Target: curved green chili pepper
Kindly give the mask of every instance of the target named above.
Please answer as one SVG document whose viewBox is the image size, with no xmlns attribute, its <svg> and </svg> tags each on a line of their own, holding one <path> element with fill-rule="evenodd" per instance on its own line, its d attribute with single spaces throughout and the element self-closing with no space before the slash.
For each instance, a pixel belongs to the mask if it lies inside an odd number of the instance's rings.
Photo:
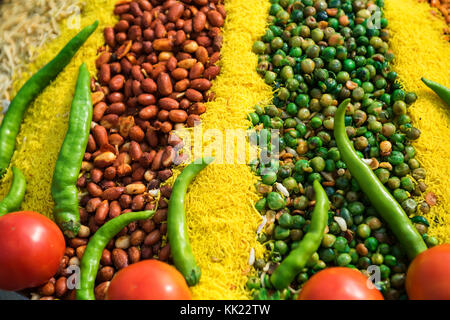
<svg viewBox="0 0 450 320">
<path fill-rule="evenodd" d="M 52 181 L 51 191 L 55 204 L 54 211 L 53 211 L 56 222 L 68 237 L 76 237 L 80 227 L 78 205 L 78 196 L 76 182 L 80 171 L 83 158 L 88 141 L 93 111 L 90 87 L 90 75 L 86 65 L 82 64 L 80 69 L 70 113 L 69 124 L 68 129 L 57 160 Z"/>
<path fill-rule="evenodd" d="M 282 262 L 275 270 L 273 274 L 271 275 L 270 280 L 274 287 L 280 290 L 288 287 L 295 277 L 304 267 L 310 257 L 319 249 L 328 221 L 328 213 L 330 206 L 328 198 L 325 191 L 318 180 L 314 180 L 313 186 L 316 197 L 316 201 L 308 231 L 299 244 Z"/>
<path fill-rule="evenodd" d="M 95 234 L 90 239 L 82 257 L 80 267 L 81 271 L 80 278 L 80 287 L 76 292 L 76 298 L 79 300 L 95 300 L 94 287 L 101 257 L 104 249 L 110 240 L 126 226 L 130 223 L 139 220 L 143 220 L 151 218 L 154 214 L 155 211 L 143 211 L 139 212 L 133 212 L 125 213 L 117 217 L 110 220 L 97 230 Z"/>
<path fill-rule="evenodd" d="M 351 99 L 347 99 L 340 104 L 335 114 L 334 129 L 334 134 L 337 146 L 341 154 L 341 157 L 347 166 L 351 174 L 356 180 L 365 194 L 382 217 L 388 224 L 395 235 L 406 251 L 409 258 L 412 259 L 421 252 L 427 249 L 425 242 L 404 211 L 391 194 L 379 180 L 372 170 L 359 157 L 353 147 L 347 135 L 345 128 L 345 117 L 346 109 Z"/>
<path fill-rule="evenodd" d="M 215 159 L 209 157 L 201 160 L 201 164 L 195 161 L 187 166 L 177 178 L 173 187 L 169 203 L 167 224 L 168 230 L 168 235 L 171 251 L 175 266 L 184 276 L 188 285 L 193 286 L 197 284 L 201 275 L 200 267 L 196 263 L 188 237 L 184 203 L 187 189 L 192 180 L 208 165 Z"/>
<path fill-rule="evenodd" d="M 25 195 L 26 189 L 26 181 L 25 177 L 21 171 L 17 167 L 12 167 L 13 179 L 10 190 L 8 194 L 0 203 L 0 216 L 12 212 L 17 211 L 20 207 Z"/>
<path fill-rule="evenodd" d="M 450 89 L 436 82 L 427 79 L 422 77 L 421 80 L 431 89 L 449 106 L 450 106 Z"/>
<path fill-rule="evenodd" d="M 86 27 L 71 40 L 66 45 L 57 56 L 30 78 L 19 91 L 11 103 L 0 126 L 0 177 L 3 175 L 8 167 L 14 152 L 16 139 L 18 133 L 26 110 L 29 105 L 51 81 L 53 81 L 57 76 L 71 60 L 72 58 L 89 37 L 96 29 L 99 23 L 97 20 L 94 24 Z"/>
</svg>

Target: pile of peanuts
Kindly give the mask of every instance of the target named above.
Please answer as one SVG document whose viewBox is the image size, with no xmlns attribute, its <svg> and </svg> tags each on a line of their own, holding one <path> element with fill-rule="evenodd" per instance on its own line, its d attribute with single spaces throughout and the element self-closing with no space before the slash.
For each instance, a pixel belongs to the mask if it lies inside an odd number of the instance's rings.
<svg viewBox="0 0 450 320">
<path fill-rule="evenodd" d="M 111 279 L 118 270 L 144 259 L 154 258 L 167 262 L 170 258 L 170 247 L 166 240 L 168 201 L 172 191 L 170 186 L 159 186 L 173 175 L 171 169 L 175 160 L 184 158 L 178 154 L 175 147 L 183 142 L 172 131 L 201 122 L 200 115 L 206 111 L 205 102 L 215 98 L 210 92 L 211 82 L 220 72 L 220 67 L 216 64 L 219 59 L 222 42 L 221 30 L 226 16 L 222 0 L 186 0 L 178 1 L 141 0 L 137 1 L 118 1 L 114 13 L 120 17 L 117 24 L 104 30 L 105 46 L 100 49 L 100 54 L 96 62 L 99 76 L 91 81 L 92 98 L 94 106 L 91 133 L 77 185 L 81 192 L 80 209 L 81 229 L 76 238 L 67 240 L 67 248 L 58 273 L 46 284 L 34 291 L 33 299 L 75 299 L 75 291 L 68 288 L 68 279 L 72 274 L 68 266 L 79 265 L 90 236 L 108 220 L 126 212 L 157 209 L 153 219 L 132 223 L 122 230 L 107 246 L 102 255 L 95 290 L 96 300 L 104 299 Z"/>
</svg>

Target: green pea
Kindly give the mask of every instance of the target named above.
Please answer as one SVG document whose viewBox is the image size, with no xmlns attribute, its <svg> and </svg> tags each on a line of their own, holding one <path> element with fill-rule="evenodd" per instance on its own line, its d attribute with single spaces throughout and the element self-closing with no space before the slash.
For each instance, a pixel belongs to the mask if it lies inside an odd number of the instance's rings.
<svg viewBox="0 0 450 320">
<path fill-rule="evenodd" d="M 366 224 L 359 224 L 357 228 L 357 235 L 362 238 L 365 239 L 369 237 L 371 232 L 371 228 Z"/>
<path fill-rule="evenodd" d="M 371 252 L 375 252 L 378 246 L 378 240 L 374 237 L 368 237 L 364 242 L 364 244 L 369 251 Z"/>
<path fill-rule="evenodd" d="M 303 59 L 301 63 L 301 67 L 302 71 L 308 74 L 311 74 L 314 70 L 315 66 L 315 62 L 313 60 L 309 59 Z"/>
<path fill-rule="evenodd" d="M 389 179 L 390 174 L 388 170 L 383 168 L 379 168 L 374 171 L 381 183 L 386 184 Z"/>
<path fill-rule="evenodd" d="M 252 48 L 252 51 L 257 54 L 263 54 L 266 48 L 264 42 L 260 41 L 255 41 Z"/>
<path fill-rule="evenodd" d="M 328 234 L 325 234 L 322 240 L 322 246 L 326 248 L 332 248 L 336 240 L 336 236 L 332 235 L 334 234 L 326 233 Z"/>
<path fill-rule="evenodd" d="M 257 277 L 249 277 L 247 281 L 246 285 L 249 290 L 258 289 L 260 288 L 261 284 L 261 282 L 259 278 Z"/>
<path fill-rule="evenodd" d="M 337 250 L 339 252 L 345 252 L 348 245 L 347 241 L 344 237 L 340 236 L 339 235 L 336 239 L 335 244 L 334 242 L 333 248 Z"/>
<path fill-rule="evenodd" d="M 332 262 L 336 257 L 334 250 L 331 248 L 323 248 L 319 251 L 319 255 L 320 259 L 327 263 Z"/>
<path fill-rule="evenodd" d="M 349 204 L 348 205 L 348 209 L 352 215 L 359 215 L 364 213 L 365 207 L 362 202 L 356 201 Z"/>
<path fill-rule="evenodd" d="M 323 158 L 321 157 L 316 157 L 311 160 L 311 166 L 316 172 L 320 172 L 324 170 L 325 168 L 325 162 Z"/>
<path fill-rule="evenodd" d="M 285 207 L 286 204 L 284 199 L 283 198 L 279 193 L 275 192 L 270 192 L 267 197 L 267 204 L 270 209 L 275 210 L 279 210 Z"/>
<path fill-rule="evenodd" d="M 287 239 L 290 235 L 290 230 L 282 227 L 278 225 L 276 225 L 274 231 L 274 238 L 277 240 L 283 240 Z"/>
<path fill-rule="evenodd" d="M 259 212 L 263 211 L 265 208 L 267 202 L 266 198 L 264 198 L 260 199 L 260 200 L 256 202 L 255 207 Z"/>
<path fill-rule="evenodd" d="M 279 225 L 284 228 L 291 228 L 293 225 L 293 217 L 288 213 L 283 213 L 278 220 Z"/>
<path fill-rule="evenodd" d="M 292 219 L 292 228 L 300 229 L 301 228 L 305 225 L 306 221 L 304 217 L 300 215 L 294 215 Z"/>
<path fill-rule="evenodd" d="M 282 255 L 286 254 L 289 249 L 287 243 L 281 240 L 277 240 L 275 243 L 275 245 L 274 249 Z"/>
<path fill-rule="evenodd" d="M 319 261 L 319 254 L 316 252 L 311 255 L 311 256 L 308 260 L 306 264 L 306 267 L 311 268 Z"/>
<path fill-rule="evenodd" d="M 275 80 L 277 76 L 278 75 L 274 72 L 270 71 L 266 71 L 265 76 L 265 82 L 268 84 L 272 84 Z"/>
<path fill-rule="evenodd" d="M 382 280 L 385 280 L 389 278 L 391 272 L 390 268 L 386 265 L 384 264 L 382 264 L 378 267 L 380 267 L 380 276 Z"/>
<path fill-rule="evenodd" d="M 306 282 L 309 278 L 308 274 L 305 272 L 303 272 L 299 274 L 296 279 L 298 281 L 296 282 L 302 283 Z"/>
<path fill-rule="evenodd" d="M 388 266 L 390 267 L 394 267 L 397 263 L 397 258 L 395 256 L 391 255 L 385 255 L 384 259 L 384 263 Z"/>
<path fill-rule="evenodd" d="M 337 265 L 341 266 L 345 266 L 351 263 L 352 259 L 351 256 L 347 253 L 342 253 L 337 256 L 336 261 Z"/>
</svg>

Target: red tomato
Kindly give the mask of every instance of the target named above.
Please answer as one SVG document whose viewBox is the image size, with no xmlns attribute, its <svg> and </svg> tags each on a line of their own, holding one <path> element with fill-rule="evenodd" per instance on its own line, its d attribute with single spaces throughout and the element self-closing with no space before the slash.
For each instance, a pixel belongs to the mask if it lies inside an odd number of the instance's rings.
<svg viewBox="0 0 450 320">
<path fill-rule="evenodd" d="M 58 269 L 65 250 L 65 242 L 63 234 L 55 223 L 48 218 L 38 213 L 29 211 L 6 214 L 0 218 L 0 288 L 2 289 L 15 291 L 40 285 L 46 282 L 56 273 Z"/>
<path fill-rule="evenodd" d="M 411 263 L 407 272 L 406 281 L 406 289 L 409 298 L 413 300 L 450 300 L 450 244 L 443 244 L 429 249 L 419 254 Z"/>
<path fill-rule="evenodd" d="M 359 271 L 354 269 L 343 267 L 334 267 L 325 269 L 317 273 L 310 278 L 303 287 L 299 295 L 298 300 L 384 300 L 383 296 L 377 288 L 370 289 L 367 284 L 368 278 Z"/>
<path fill-rule="evenodd" d="M 165 263 L 155 260 L 146 260 L 131 265 L 121 270 L 115 275 L 110 284 L 107 294 L 107 299 L 112 300 L 191 300 L 191 294 L 184 278 L 175 268 Z"/>
</svg>

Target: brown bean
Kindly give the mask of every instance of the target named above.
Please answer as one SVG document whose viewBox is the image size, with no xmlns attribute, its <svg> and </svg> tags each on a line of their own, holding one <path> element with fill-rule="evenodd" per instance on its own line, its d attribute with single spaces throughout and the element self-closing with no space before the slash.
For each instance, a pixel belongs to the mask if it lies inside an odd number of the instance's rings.
<svg viewBox="0 0 450 320">
<path fill-rule="evenodd" d="M 166 97 L 167 98 L 163 98 L 158 101 L 158 104 L 162 109 L 169 110 L 177 109 L 179 107 L 179 103 L 174 99 Z"/>
<path fill-rule="evenodd" d="M 128 266 L 128 256 L 126 252 L 122 249 L 116 248 L 112 250 L 112 261 L 115 267 L 119 270 Z"/>
<path fill-rule="evenodd" d="M 167 18 L 169 21 L 174 22 L 178 20 L 182 15 L 184 11 L 184 6 L 183 4 L 179 2 L 175 2 L 169 9 L 168 11 Z"/>
<path fill-rule="evenodd" d="M 110 61 L 112 54 L 110 52 L 106 51 L 105 51 L 98 57 L 96 61 L 96 65 L 97 69 L 101 69 L 99 68 L 104 64 L 110 63 L 108 62 Z"/>
<path fill-rule="evenodd" d="M 112 265 L 111 254 L 111 253 L 108 249 L 104 249 L 102 252 L 102 255 L 100 261 L 101 265 L 105 266 L 109 266 Z"/>
<path fill-rule="evenodd" d="M 141 257 L 141 253 L 139 249 L 137 247 L 133 246 L 129 248 L 128 249 L 127 251 L 128 255 L 130 264 L 131 264 L 135 263 L 139 261 Z"/>
<path fill-rule="evenodd" d="M 171 73 L 172 77 L 176 80 L 180 80 L 184 79 L 188 77 L 189 73 L 186 69 L 180 68 L 175 68 Z"/>
<path fill-rule="evenodd" d="M 182 123 L 186 121 L 188 117 L 186 111 L 177 109 L 175 110 L 171 110 L 169 114 L 169 117 L 172 122 L 178 123 Z"/>
<path fill-rule="evenodd" d="M 208 52 L 206 48 L 202 46 L 199 46 L 195 53 L 197 60 L 203 64 L 206 64 L 208 61 L 209 57 Z"/>
<path fill-rule="evenodd" d="M 104 30 L 104 36 L 106 44 L 110 47 L 113 48 L 115 47 L 115 38 L 114 29 L 110 27 L 106 27 Z"/>
<path fill-rule="evenodd" d="M 139 211 L 143 209 L 145 205 L 145 200 L 143 195 L 136 195 L 133 199 L 131 205 L 131 209 L 134 211 Z"/>
<path fill-rule="evenodd" d="M 97 300 L 105 300 L 110 283 L 109 281 L 105 281 L 107 282 L 103 282 L 96 286 L 94 290 L 95 298 Z"/>
<path fill-rule="evenodd" d="M 224 24 L 224 19 L 223 17 L 218 11 L 214 10 L 210 10 L 207 14 L 208 21 L 209 21 L 212 26 L 221 28 Z"/>
<path fill-rule="evenodd" d="M 125 189 L 124 187 L 113 187 L 105 190 L 101 195 L 101 197 L 105 200 L 116 200 L 121 196 Z"/>
<path fill-rule="evenodd" d="M 95 219 L 96 224 L 100 225 L 103 224 L 108 214 L 109 210 L 109 202 L 106 200 L 105 200 L 101 202 L 101 203 L 97 208 L 96 210 Z"/>
<path fill-rule="evenodd" d="M 198 102 L 189 107 L 188 112 L 190 114 L 200 115 L 206 112 L 206 106 L 204 103 Z"/>
<path fill-rule="evenodd" d="M 212 80 L 217 77 L 217 76 L 220 72 L 220 67 L 218 66 L 213 65 L 213 66 L 208 67 L 203 74 L 206 79 L 211 80 Z"/>
<path fill-rule="evenodd" d="M 175 83 L 175 84 L 174 88 L 176 92 L 182 92 L 186 90 L 189 86 L 190 85 L 190 81 L 188 79 L 184 79 Z"/>
<path fill-rule="evenodd" d="M 172 131 L 173 127 L 172 123 L 168 121 L 166 121 L 161 124 L 160 131 L 164 133 L 170 133 L 168 132 Z"/>
<path fill-rule="evenodd" d="M 161 73 L 160 73 L 157 80 L 158 90 L 161 95 L 165 96 L 170 95 L 173 91 L 173 87 L 171 81 L 171 80 L 168 74 L 164 72 L 163 72 Z"/>
<path fill-rule="evenodd" d="M 121 213 L 121 207 L 118 201 L 113 201 L 110 203 L 108 217 L 112 219 L 119 216 Z"/>
<path fill-rule="evenodd" d="M 164 150 L 162 149 L 158 151 L 154 158 L 152 163 L 152 167 L 151 167 L 153 171 L 156 171 L 160 169 L 161 165 L 162 158 Z"/>
<path fill-rule="evenodd" d="M 111 79 L 109 82 L 109 86 L 112 91 L 118 91 L 122 89 L 125 82 L 125 78 L 123 75 L 119 74 L 111 78 Z"/>
<path fill-rule="evenodd" d="M 170 245 L 168 244 L 161 248 L 159 255 L 159 260 L 163 261 L 167 261 L 170 255 Z"/>
<path fill-rule="evenodd" d="M 69 245 L 73 248 L 75 249 L 79 247 L 80 246 L 87 245 L 88 240 L 87 239 L 79 238 L 73 238 L 69 240 Z"/>
<path fill-rule="evenodd" d="M 98 183 L 102 180 L 103 176 L 103 171 L 99 169 L 95 168 L 91 170 L 91 180 L 96 183 Z"/>
<path fill-rule="evenodd" d="M 188 99 L 193 102 L 199 102 L 203 101 L 203 97 L 202 93 L 196 90 L 192 89 L 188 89 L 185 94 L 187 99 Z"/>
<path fill-rule="evenodd" d="M 167 217 L 168 209 L 158 209 L 155 213 L 153 219 L 155 223 L 159 224 L 167 220 Z"/>
<path fill-rule="evenodd" d="M 124 194 L 120 197 L 119 201 L 121 208 L 126 209 L 130 207 L 132 200 L 131 196 L 129 195 Z"/>
<path fill-rule="evenodd" d="M 99 197 L 102 193 L 103 192 L 101 188 L 96 184 L 92 182 L 89 182 L 87 185 L 87 190 L 91 196 L 95 197 Z"/>
<path fill-rule="evenodd" d="M 177 65 L 179 68 L 190 69 L 197 63 L 197 59 L 189 58 L 182 59 L 176 58 L 180 61 L 177 64 Z"/>
<path fill-rule="evenodd" d="M 111 72 L 110 65 L 108 64 L 104 64 L 100 67 L 98 79 L 99 77 L 99 82 L 104 85 L 108 85 L 111 80 Z"/>
<path fill-rule="evenodd" d="M 133 41 L 140 41 L 142 38 L 142 31 L 141 27 L 137 25 L 134 25 L 130 27 L 127 34 L 129 39 Z"/>
<path fill-rule="evenodd" d="M 143 141 L 145 134 L 143 130 L 138 126 L 134 126 L 130 129 L 129 133 L 129 137 L 133 140 L 139 142 Z"/>
<path fill-rule="evenodd" d="M 135 141 L 132 141 L 130 147 L 130 155 L 132 160 L 134 161 L 138 161 L 141 157 L 143 153 L 141 149 L 139 144 Z"/>
<path fill-rule="evenodd" d="M 212 85 L 210 81 L 206 79 L 202 78 L 203 79 L 195 79 L 191 81 L 190 86 L 193 89 L 200 91 L 206 91 L 210 89 Z"/>
<path fill-rule="evenodd" d="M 96 122 L 100 121 L 104 114 L 107 109 L 107 106 L 105 102 L 99 102 L 94 106 L 93 113 L 93 121 Z"/>
<path fill-rule="evenodd" d="M 191 79 L 191 80 L 200 78 L 203 75 L 204 71 L 204 66 L 201 62 L 197 62 L 190 70 L 189 75 L 189 79 Z"/>
<path fill-rule="evenodd" d="M 201 123 L 201 119 L 198 115 L 192 114 L 190 114 L 186 122 L 189 127 L 193 127 L 198 124 Z"/>
<path fill-rule="evenodd" d="M 150 145 L 152 147 L 156 147 L 158 144 L 158 136 L 156 130 L 152 128 L 149 128 L 146 133 L 146 139 Z"/>
<path fill-rule="evenodd" d="M 158 112 L 158 108 L 154 105 L 150 105 L 150 106 L 143 108 L 139 113 L 139 117 L 145 120 L 149 120 L 155 118 Z"/>
<path fill-rule="evenodd" d="M 91 198 L 88 202 L 86 206 L 86 211 L 90 213 L 91 213 L 95 212 L 99 205 L 100 205 L 101 201 L 101 199 L 97 197 L 93 198 Z"/>
<path fill-rule="evenodd" d="M 76 256 L 81 260 L 83 256 L 86 249 L 86 246 L 84 245 L 82 246 L 78 246 L 80 247 L 76 248 Z"/>
<path fill-rule="evenodd" d="M 61 277 L 57 279 L 55 285 L 55 295 L 58 297 L 63 297 L 67 292 L 67 278 L 65 277 Z"/>
<path fill-rule="evenodd" d="M 161 239 L 160 231 L 157 229 L 155 230 L 154 230 L 147 235 L 144 240 L 144 244 L 148 246 L 154 245 L 156 243 Z"/>
<path fill-rule="evenodd" d="M 98 146 L 101 147 L 106 144 L 108 143 L 108 135 L 106 130 L 103 126 L 99 125 L 98 125 L 94 127 L 93 132 L 93 136 Z"/>
<path fill-rule="evenodd" d="M 150 93 L 155 93 L 157 90 L 157 86 L 154 80 L 147 78 L 148 79 L 144 79 L 141 83 L 141 87 L 145 92 Z"/>
<path fill-rule="evenodd" d="M 165 181 L 171 177 L 173 175 L 172 170 L 168 169 L 163 170 L 159 171 L 157 176 L 161 181 Z"/>
<path fill-rule="evenodd" d="M 98 168 L 104 168 L 113 164 L 116 159 L 115 153 L 108 151 L 100 153 L 98 156 L 97 155 L 94 159 L 94 166 Z"/>
<path fill-rule="evenodd" d="M 157 39 L 153 41 L 152 45 L 154 50 L 161 51 L 172 51 L 173 49 L 173 41 L 169 39 Z"/>
<path fill-rule="evenodd" d="M 126 107 L 124 103 L 120 102 L 116 103 L 114 103 L 110 105 L 107 111 L 109 113 L 120 115 L 124 113 L 126 111 Z"/>
<path fill-rule="evenodd" d="M 193 19 L 193 30 L 196 32 L 200 32 L 205 28 L 206 24 L 206 16 L 203 12 L 199 11 L 195 14 L 195 15 Z"/>
<path fill-rule="evenodd" d="M 113 267 L 109 266 L 105 266 L 100 269 L 97 275 L 97 280 L 101 282 L 109 281 L 113 278 L 115 271 Z"/>
<path fill-rule="evenodd" d="M 143 105 L 144 106 L 154 105 L 156 102 L 155 96 L 151 94 L 142 94 L 138 96 L 138 100 L 139 104 Z"/>
<path fill-rule="evenodd" d="M 150 246 L 142 246 L 141 249 L 141 258 L 144 259 L 151 259 L 153 254 L 152 247 Z"/>
</svg>

